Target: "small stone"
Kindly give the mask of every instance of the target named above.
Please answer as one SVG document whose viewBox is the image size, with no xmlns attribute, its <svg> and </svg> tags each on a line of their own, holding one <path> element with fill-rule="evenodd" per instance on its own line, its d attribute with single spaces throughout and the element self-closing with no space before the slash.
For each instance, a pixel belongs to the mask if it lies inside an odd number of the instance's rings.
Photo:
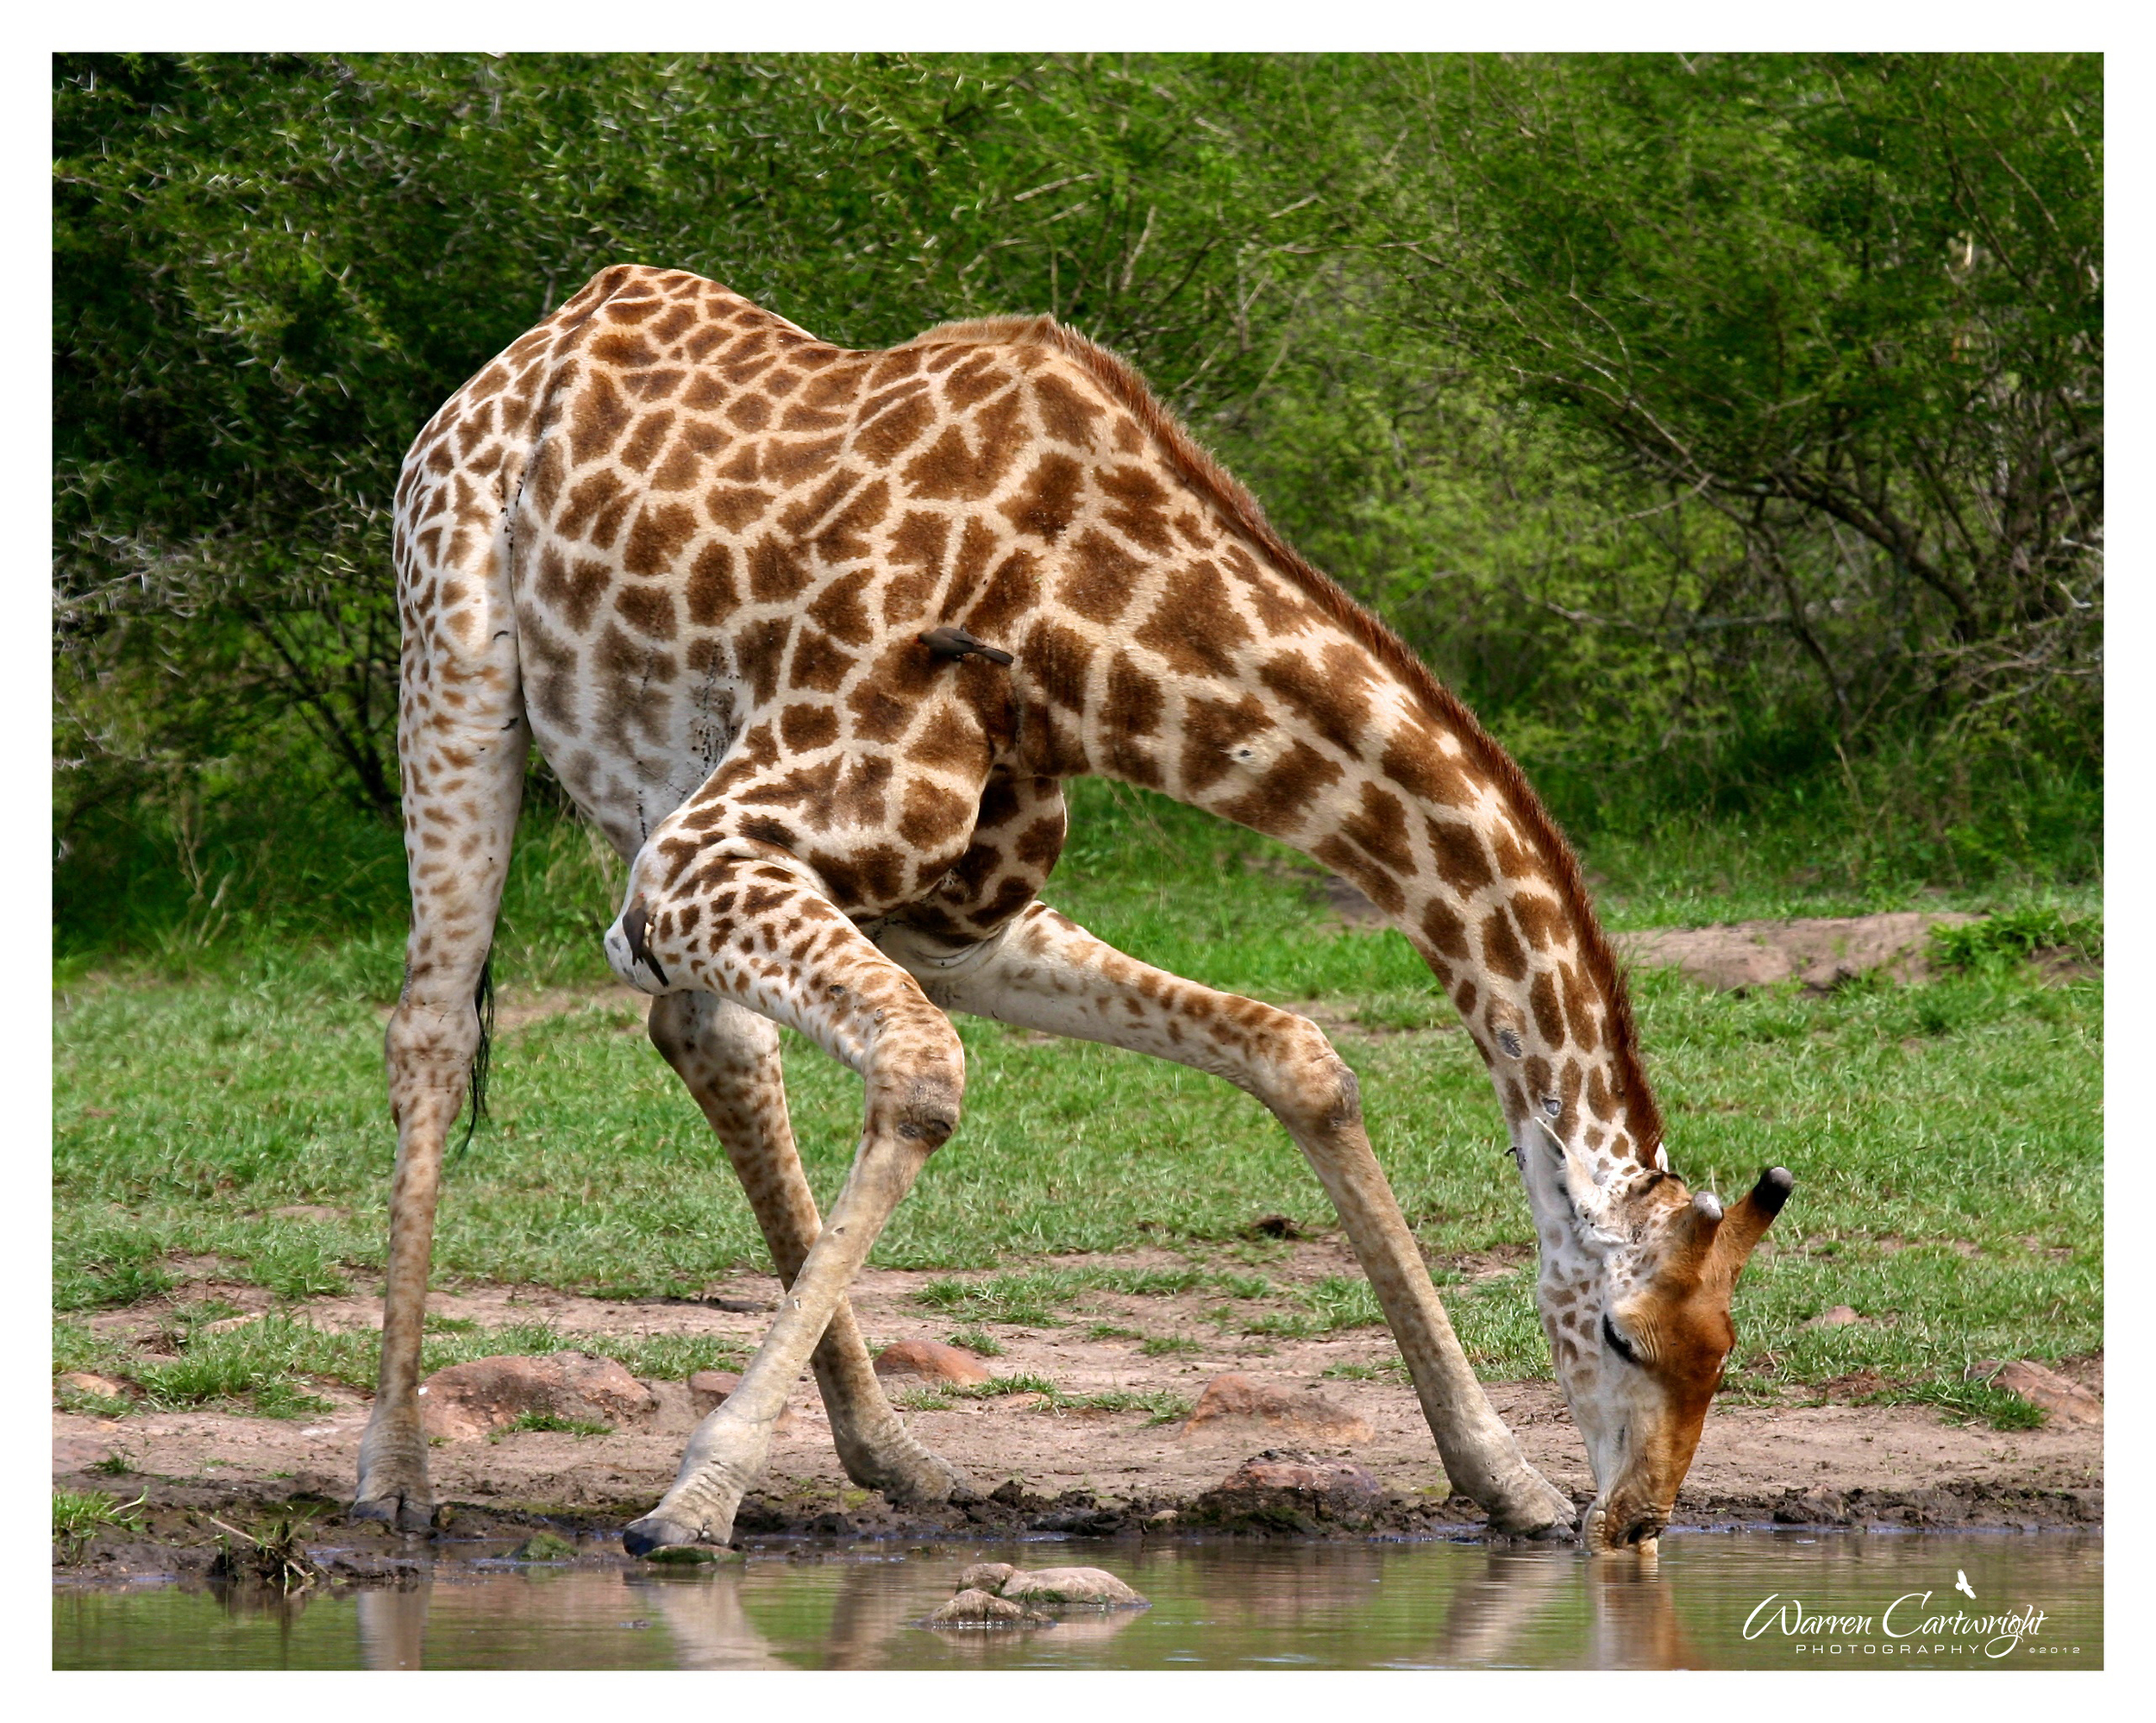
<svg viewBox="0 0 2156 1723">
<path fill-rule="evenodd" d="M 525 1562 L 554 1562 L 573 1558 L 577 1551 L 572 1543 L 551 1533 L 542 1532 L 533 1535 L 511 1552 L 510 1559 Z"/>
<path fill-rule="evenodd" d="M 55 1476 L 83 1471 L 109 1457 L 112 1450 L 107 1443 L 91 1438 L 58 1438 L 52 1442 L 52 1472 Z"/>
<path fill-rule="evenodd" d="M 1104 1570 L 1090 1567 L 1058 1567 L 1030 1571 L 1021 1570 L 1012 1573 L 1000 1588 L 1001 1598 L 1037 1604 L 1087 1605 L 1116 1607 L 1145 1607 L 1148 1601 L 1119 1578 Z"/>
<path fill-rule="evenodd" d="M 708 1369 L 693 1374 L 686 1382 L 695 1415 L 699 1420 L 723 1404 L 739 1388 L 740 1375 L 734 1372 Z M 784 1407 L 774 1427 L 774 1434 L 784 1437 L 797 1433 L 800 1426 L 793 1406 L 790 1403 Z"/>
<path fill-rule="evenodd" d="M 657 1398 L 616 1361 L 567 1350 L 547 1356 L 504 1356 L 471 1361 L 434 1373 L 420 1388 L 424 1433 L 452 1441 L 476 1440 L 511 1425 L 527 1413 L 542 1413 L 562 1419 L 632 1426 L 646 1422 L 658 1408 Z"/>
<path fill-rule="evenodd" d="M 1178 1520 L 1179 1516 L 1177 1511 L 1172 1508 L 1163 1508 L 1148 1515 L 1144 1522 L 1148 1526 L 1165 1527 L 1171 1526 Z"/>
<path fill-rule="evenodd" d="M 990 1371 L 974 1354 L 944 1344 L 924 1340 L 901 1340 L 886 1348 L 876 1358 L 873 1368 L 879 1375 L 905 1375 L 920 1376 L 929 1380 L 962 1385 L 981 1384 L 992 1379 Z"/>
<path fill-rule="evenodd" d="M 924 1619 L 923 1626 L 931 1627 L 1006 1626 L 1046 1625 L 1050 1619 L 1024 1608 L 1020 1604 L 973 1588 L 962 1590 Z"/>
<path fill-rule="evenodd" d="M 1213 1489 L 1198 1497 L 1187 1517 L 1194 1523 L 1263 1532 L 1307 1535 L 1326 1524 L 1366 1527 L 1385 1497 L 1384 1488 L 1369 1470 L 1353 1462 L 1290 1450 L 1269 1450 L 1244 1462 Z"/>
<path fill-rule="evenodd" d="M 1231 1434 L 1254 1425 L 1308 1440 L 1347 1445 L 1370 1442 L 1375 1433 L 1365 1419 L 1315 1394 L 1284 1389 L 1240 1374 L 1226 1373 L 1211 1380 L 1179 1430 L 1183 1436 Z"/>
<path fill-rule="evenodd" d="M 1851 1306 L 1838 1305 L 1808 1319 L 1803 1325 L 1808 1328 L 1831 1328 L 1861 1323 L 1865 1320 Z"/>
<path fill-rule="evenodd" d="M 2043 1366 L 2027 1360 L 1979 1362 L 1968 1373 L 1975 1380 L 1984 1381 L 2015 1394 L 2062 1424 L 2088 1426 L 2100 1425 L 2103 1421 L 2103 1402 L 2093 1394 Z"/>
<path fill-rule="evenodd" d="M 970 1565 L 962 1571 L 957 1582 L 957 1590 L 976 1589 L 1000 1595 L 1005 1582 L 1018 1571 L 1012 1564 L 1003 1563 L 981 1563 Z"/>
<path fill-rule="evenodd" d="M 698 1414 L 705 1415 L 716 1409 L 738 1388 L 740 1378 L 738 1373 L 715 1369 L 704 1369 L 693 1374 L 686 1382 Z"/>
<path fill-rule="evenodd" d="M 263 1320 L 264 1312 L 241 1314 L 211 1322 L 204 1325 L 203 1331 L 206 1333 L 222 1333 L 233 1331 Z"/>
<path fill-rule="evenodd" d="M 55 1387 L 78 1394 L 107 1399 L 124 1399 L 127 1393 L 124 1385 L 112 1379 L 85 1372 L 66 1372 L 55 1378 Z"/>
</svg>

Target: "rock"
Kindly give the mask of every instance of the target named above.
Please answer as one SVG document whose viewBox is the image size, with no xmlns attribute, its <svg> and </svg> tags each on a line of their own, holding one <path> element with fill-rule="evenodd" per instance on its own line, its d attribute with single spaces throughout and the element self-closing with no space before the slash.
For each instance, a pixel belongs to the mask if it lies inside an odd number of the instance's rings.
<svg viewBox="0 0 2156 1723">
<path fill-rule="evenodd" d="M 693 1374 L 686 1382 L 695 1411 L 699 1417 L 707 1415 L 723 1403 L 739 1385 L 740 1378 L 738 1373 L 715 1369 L 705 1369 Z"/>
<path fill-rule="evenodd" d="M 207 1333 L 222 1333 L 234 1331 L 262 1320 L 266 1313 L 252 1313 L 241 1314 L 211 1322 L 204 1325 L 202 1331 Z"/>
<path fill-rule="evenodd" d="M 1373 1475 L 1357 1463 L 1290 1450 L 1269 1450 L 1247 1460 L 1213 1489 L 1198 1497 L 1184 1517 L 1192 1523 L 1252 1532 L 1308 1535 L 1330 1524 L 1353 1529 L 1367 1528 L 1384 1499 L 1386 1491 Z"/>
<path fill-rule="evenodd" d="M 1968 1374 L 1972 1380 L 1987 1382 L 2015 1394 L 2063 1424 L 2093 1426 L 2103 1423 L 2103 1402 L 2088 1390 L 2041 1365 L 2027 1360 L 2000 1361 L 1991 1360 L 1974 1363 Z"/>
<path fill-rule="evenodd" d="M 56 1438 L 52 1444 L 52 1473 L 56 1476 L 84 1471 L 109 1457 L 111 1450 L 108 1444 L 92 1438 Z"/>
<path fill-rule="evenodd" d="M 66 1372 L 54 1379 L 55 1388 L 82 1394 L 107 1399 L 123 1399 L 127 1397 L 126 1387 L 117 1381 L 86 1372 Z"/>
<path fill-rule="evenodd" d="M 533 1534 L 510 1553 L 510 1559 L 524 1562 L 556 1562 L 573 1558 L 576 1553 L 575 1546 L 567 1540 L 548 1532 L 542 1532 Z"/>
<path fill-rule="evenodd" d="M 1018 1603 L 974 1588 L 962 1589 L 924 1619 L 922 1625 L 928 1627 L 1029 1626 L 1050 1625 L 1050 1618 L 1029 1610 Z"/>
<path fill-rule="evenodd" d="M 1639 968 L 1671 967 L 1712 988 L 1734 990 L 1795 979 L 1822 991 L 1863 973 L 1882 968 L 1899 982 L 1920 981 L 1927 974 L 1930 929 L 1936 924 L 1958 924 L 1975 918 L 1960 913 L 1905 912 L 1854 918 L 1748 922 L 1695 929 L 1665 929 L 1616 935 L 1613 941 L 1624 960 Z"/>
<path fill-rule="evenodd" d="M 1255 1426 L 1308 1440 L 1344 1445 L 1370 1442 L 1375 1432 L 1363 1419 L 1310 1392 L 1283 1389 L 1243 1375 L 1232 1373 L 1217 1376 L 1208 1383 L 1180 1429 L 1181 1435 L 1228 1435 Z"/>
<path fill-rule="evenodd" d="M 1041 1569 L 1013 1571 L 1004 1582 L 999 1594 L 1003 1599 L 1042 1605 L 1057 1604 L 1125 1607 L 1146 1607 L 1147 1600 L 1124 1582 L 1104 1570 L 1089 1567 L 1058 1567 Z"/>
<path fill-rule="evenodd" d="M 1838 1305 L 1808 1319 L 1803 1325 L 1808 1328 L 1830 1328 L 1861 1323 L 1865 1320 L 1852 1307 L 1846 1305 Z"/>
<path fill-rule="evenodd" d="M 962 1569 L 958 1580 L 957 1599 L 978 1596 L 1040 1605 L 1060 1604 L 1129 1607 L 1146 1606 L 1148 1601 L 1121 1580 L 1105 1570 L 1090 1567 L 1060 1567 L 1033 1570 L 1023 1570 L 1006 1563 L 980 1563 Z"/>
<path fill-rule="evenodd" d="M 1012 1564 L 1003 1563 L 982 1563 L 971 1565 L 962 1571 L 957 1582 L 957 1590 L 977 1589 L 993 1594 L 1000 1594 L 1006 1581 L 1018 1571 Z"/>
<path fill-rule="evenodd" d="M 737 1373 L 715 1369 L 698 1371 L 688 1379 L 687 1387 L 696 1419 L 699 1420 L 724 1402 L 738 1387 L 741 1378 Z M 774 1435 L 786 1436 L 795 1434 L 800 1425 L 790 1402 L 781 1412 L 774 1429 Z"/>
<path fill-rule="evenodd" d="M 565 1350 L 548 1356 L 506 1356 L 474 1360 L 436 1372 L 421 1386 L 423 1428 L 427 1435 L 457 1441 L 477 1440 L 511 1425 L 527 1413 L 618 1425 L 643 1424 L 658 1410 L 657 1398 L 616 1361 Z"/>
<path fill-rule="evenodd" d="M 990 1372 L 975 1355 L 958 1348 L 932 1341 L 904 1339 L 887 1347 L 874 1360 L 874 1369 L 879 1375 L 908 1375 L 953 1384 L 969 1385 L 989 1382 Z"/>
</svg>

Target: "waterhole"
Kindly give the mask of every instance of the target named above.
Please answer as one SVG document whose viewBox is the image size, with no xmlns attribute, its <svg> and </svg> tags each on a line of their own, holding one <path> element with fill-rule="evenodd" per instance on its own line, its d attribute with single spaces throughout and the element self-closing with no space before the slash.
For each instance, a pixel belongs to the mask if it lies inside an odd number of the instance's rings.
<svg viewBox="0 0 2156 1723">
<path fill-rule="evenodd" d="M 1274 1544 L 1051 1542 L 759 1549 L 712 1568 L 664 1569 L 619 1560 L 617 1544 L 591 1539 L 575 1561 L 519 1564 L 481 1547 L 451 1545 L 400 1587 L 325 1587 L 284 1596 L 256 1586 L 154 1581 L 116 1588 L 67 1584 L 54 1593 L 54 1665 L 62 1669 L 799 1669 L 2101 1668 L 2102 1540 L 2098 1534 L 1908 1534 L 1744 1532 L 1667 1535 L 1651 1572 L 1633 1557 L 1589 1560 L 1573 1549 L 1488 1548 L 1465 1544 Z M 916 1624 L 951 1594 L 960 1568 L 978 1560 L 1106 1568 L 1147 1595 L 1150 1609 L 1068 1613 L 1050 1627 L 931 1631 Z"/>
</svg>

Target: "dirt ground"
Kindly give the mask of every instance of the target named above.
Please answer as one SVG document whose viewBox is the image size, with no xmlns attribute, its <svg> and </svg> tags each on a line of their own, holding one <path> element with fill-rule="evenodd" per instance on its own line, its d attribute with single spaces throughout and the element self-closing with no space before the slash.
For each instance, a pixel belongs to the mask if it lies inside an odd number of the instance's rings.
<svg viewBox="0 0 2156 1723">
<path fill-rule="evenodd" d="M 1291 1429 L 1232 1419 L 1191 1431 L 1137 1412 L 1073 1411 L 1024 1394 L 906 1411 L 921 1439 L 960 1465 L 985 1500 L 925 1514 L 895 1513 L 849 1484 L 837 1462 L 818 1393 L 804 1378 L 781 1424 L 763 1487 L 743 1506 L 742 1534 L 879 1535 L 980 1527 L 1102 1534 L 1159 1530 L 1166 1511 L 1184 1521 L 1247 1457 L 1278 1448 L 1354 1461 L 1374 1476 L 1388 1501 L 1360 1532 L 1457 1535 L 1482 1515 L 1449 1487 L 1412 1390 L 1396 1377 L 1329 1378 L 1335 1366 L 1383 1364 L 1395 1351 L 1382 1327 L 1309 1338 L 1220 1337 L 1201 1316 L 1219 1295 L 1201 1289 L 1176 1299 L 1094 1293 L 1066 1327 L 1001 1331 L 993 1375 L 1045 1376 L 1073 1397 L 1119 1390 L 1196 1399 L 1213 1377 L 1231 1371 L 1361 1417 L 1369 1440 L 1316 1446 Z M 1844 1394 L 1715 1407 L 1677 1506 L 1680 1525 L 2090 1526 L 2103 1519 L 2102 1429 L 2056 1423 L 2010 1433 L 1947 1420 L 1929 1407 L 1853 1404 L 1877 1382 L 1852 1382 Z M 300 1500 L 330 1515 L 348 1496 L 368 1407 L 360 1394 L 328 1388 L 330 1412 L 293 1422 L 201 1411 L 143 1413 L 116 1420 L 54 1412 L 54 1485 L 141 1495 L 151 1546 L 110 1534 L 74 1552 L 78 1566 L 167 1563 L 177 1549 L 201 1559 L 211 1515 Z M 662 1406 L 645 1426 L 596 1437 L 529 1431 L 433 1447 L 431 1476 L 461 1536 L 536 1523 L 610 1528 L 648 1509 L 671 1482 L 694 1416 L 686 1388 L 655 1383 Z M 1706 984 L 1730 989 L 1793 978 L 1819 987 L 1871 968 L 1919 980 L 1930 925 L 1965 917 L 1915 913 L 1665 931 L 1620 937 L 1630 962 L 1677 967 Z M 435 1313 L 487 1326 L 542 1319 L 567 1334 L 723 1336 L 752 1351 L 780 1289 L 774 1278 L 745 1274 L 693 1300 L 605 1302 L 536 1288 L 437 1293 Z M 1583 1504 L 1594 1488 L 1583 1445 L 1553 1383 L 1494 1383 L 1489 1395 L 1534 1463 Z M 909 1296 L 933 1275 L 872 1269 L 855 1288 L 855 1306 L 873 1344 L 946 1338 L 956 1325 Z M 1319 1237 L 1265 1265 L 1275 1281 L 1359 1274 L 1343 1241 Z M 379 1326 L 379 1299 L 367 1292 L 291 1311 L 325 1330 Z M 503 1000 L 498 1026 L 505 1031 L 593 1002 L 592 993 L 564 991 Z M 1087 1338 L 1098 1323 L 1191 1338 L 1206 1350 L 1147 1357 L 1134 1340 Z M 260 1288 L 196 1281 L 174 1294 L 264 1311 L 269 1296 Z M 1181 1268 L 1182 1258 L 1146 1251 L 1073 1260 L 1070 1267 Z M 158 1326 L 160 1308 L 141 1306 L 92 1318 L 94 1327 L 147 1331 Z M 1328 881 L 1327 903 L 1351 924 L 1377 914 L 1351 887 Z M 2102 1395 L 2101 1355 L 2061 1370 Z M 1520 1254 L 1452 1266 L 1471 1276 L 1515 1267 Z M 894 1395 L 925 1389 L 918 1377 L 893 1377 Z"/>
<path fill-rule="evenodd" d="M 996 1375 L 1044 1375 L 1069 1394 L 1167 1391 L 1194 1400 L 1212 1377 L 1231 1370 L 1359 1414 L 1373 1434 L 1351 1446 L 1315 1444 L 1253 1420 L 1198 1429 L 1149 1422 L 1146 1413 L 1052 1411 L 1036 1395 L 1016 1394 L 905 1413 L 914 1430 L 1003 1504 L 967 1515 L 896 1516 L 846 1483 L 814 1386 L 805 1379 L 790 1404 L 761 1491 L 743 1507 L 743 1532 L 898 1533 L 997 1514 L 1006 1527 L 1112 1533 L 1195 1501 L 1254 1453 L 1283 1447 L 1355 1461 L 1394 1498 L 1375 1530 L 1452 1533 L 1481 1518 L 1448 1484 L 1411 1389 L 1395 1378 L 1327 1378 L 1330 1366 L 1385 1362 L 1394 1350 L 1382 1328 L 1303 1339 L 1214 1338 L 1199 1313 L 1217 1296 L 1200 1290 L 1176 1298 L 1095 1294 L 1069 1327 L 1000 1331 L 1006 1352 L 987 1363 Z M 1726 1404 L 1714 1411 L 1678 1507 L 1678 1523 L 2051 1526 L 2101 1522 L 2102 1431 L 2055 1426 L 2009 1432 L 1946 1422 L 1930 1408 L 1834 1403 Z M 332 1412 L 294 1422 L 197 1411 L 138 1414 L 117 1420 L 54 1413 L 54 1484 L 126 1493 L 183 1512 L 158 1532 L 183 1543 L 203 1512 L 302 1496 L 341 1505 L 351 1488 L 367 1407 L 360 1396 L 331 1388 Z M 528 1522 L 534 1515 L 599 1526 L 645 1511 L 671 1482 L 694 1413 L 678 1389 L 648 1427 L 592 1437 L 532 1431 L 435 1446 L 429 1458 L 439 1497 L 467 1506 L 464 1524 Z M 768 1317 L 716 1303 L 767 1306 L 780 1290 L 772 1278 L 744 1275 L 695 1301 L 606 1302 L 531 1288 L 436 1294 L 436 1313 L 491 1326 L 537 1319 L 572 1334 L 724 1336 L 752 1349 Z M 1583 1503 L 1593 1489 L 1584 1449 L 1552 1383 L 1493 1384 L 1490 1396 L 1537 1465 Z M 872 1344 L 944 1338 L 953 1323 L 907 1296 L 931 1275 L 871 1270 L 857 1286 L 855 1306 Z M 1355 1270 L 1344 1244 L 1301 1241 L 1266 1270 L 1276 1281 L 1307 1281 Z M 1200 1338 L 1207 1351 L 1148 1358 L 1133 1340 L 1087 1338 L 1095 1322 Z M 379 1303 L 360 1295 L 295 1310 L 324 1329 L 379 1325 Z M 250 1311 L 267 1303 L 259 1288 L 196 1285 L 185 1296 L 218 1296 Z M 1093 1266 L 1180 1267 L 1181 1259 L 1159 1252 L 1071 1260 Z M 155 1313 L 136 1309 L 95 1318 L 100 1328 L 154 1324 Z M 2102 1393 L 2101 1357 L 2071 1368 L 2078 1380 Z M 918 1377 L 892 1377 L 893 1392 L 924 1387 Z M 127 1471 L 90 1469 L 116 1456 Z"/>
<path fill-rule="evenodd" d="M 1977 918 L 1966 914 L 1946 912 L 1899 912 L 1858 917 L 1750 921 L 1696 928 L 1670 928 L 1613 934 L 1612 940 L 1625 962 L 1640 968 L 1674 968 L 1695 981 L 1727 992 L 1794 980 L 1822 991 L 1858 975 L 1880 969 L 1903 984 L 1924 980 L 1931 972 L 1928 956 L 1930 930 L 1936 925 L 1958 925 Z M 1388 925 L 1384 913 L 1348 882 L 1329 876 L 1318 887 L 1326 905 L 1342 923 L 1353 926 Z M 2046 973 L 2085 973 L 2084 967 L 2046 964 Z"/>
</svg>

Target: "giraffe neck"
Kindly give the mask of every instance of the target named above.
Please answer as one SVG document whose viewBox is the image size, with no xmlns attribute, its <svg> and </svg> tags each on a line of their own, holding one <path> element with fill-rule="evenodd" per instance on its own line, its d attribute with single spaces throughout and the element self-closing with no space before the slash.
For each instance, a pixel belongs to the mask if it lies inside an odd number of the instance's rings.
<svg viewBox="0 0 2156 1723">
<path fill-rule="evenodd" d="M 1395 685 L 1401 718 L 1376 760 L 1349 772 L 1327 805 L 1335 816 L 1328 830 L 1313 829 L 1288 841 L 1363 890 L 1416 949 L 1453 1002 L 1490 1072 L 1515 1143 L 1550 1147 L 1552 1134 L 1610 1172 L 1626 1162 L 1655 1166 L 1660 1128 L 1639 1064 L 1621 981 L 1580 882 L 1576 861 L 1513 764 L 1456 701 L 1431 701 L 1425 690 Z"/>
<path fill-rule="evenodd" d="M 1116 704 L 1087 738 L 1091 768 L 1132 777 L 1288 843 L 1361 889 L 1417 949 L 1452 1001 L 1490 1072 L 1516 1149 L 1568 1144 L 1598 1181 L 1661 1165 L 1659 1119 L 1639 1066 L 1621 979 L 1586 898 L 1574 856 L 1508 756 L 1396 642 L 1384 653 L 1339 628 L 1300 629 L 1291 649 L 1258 657 L 1257 697 L 1231 687 L 1183 692 L 1180 742 L 1145 755 L 1148 770 L 1127 770 L 1141 739 L 1120 733 Z M 1563 1183 L 1526 1177 L 1537 1213 L 1563 1200 Z"/>
</svg>

